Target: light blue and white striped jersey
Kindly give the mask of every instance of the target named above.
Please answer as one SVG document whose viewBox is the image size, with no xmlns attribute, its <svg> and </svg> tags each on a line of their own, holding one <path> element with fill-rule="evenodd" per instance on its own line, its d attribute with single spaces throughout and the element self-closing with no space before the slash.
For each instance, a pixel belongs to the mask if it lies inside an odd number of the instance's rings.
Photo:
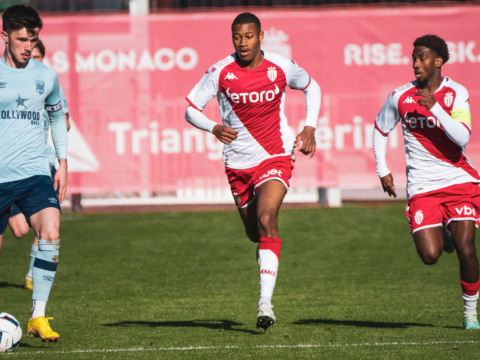
<svg viewBox="0 0 480 360">
<path fill-rule="evenodd" d="M 67 135 L 60 97 L 58 78 L 55 72 L 42 63 L 31 59 L 25 68 L 17 69 L 9 66 L 2 57 L 0 63 L 0 183 L 20 180 L 37 175 L 45 175 L 50 176 L 50 169 L 48 157 L 46 150 L 47 144 L 45 140 L 45 126 L 42 116 L 47 111 L 50 118 L 55 146 L 58 158 L 66 158 L 67 150 Z"/>
</svg>

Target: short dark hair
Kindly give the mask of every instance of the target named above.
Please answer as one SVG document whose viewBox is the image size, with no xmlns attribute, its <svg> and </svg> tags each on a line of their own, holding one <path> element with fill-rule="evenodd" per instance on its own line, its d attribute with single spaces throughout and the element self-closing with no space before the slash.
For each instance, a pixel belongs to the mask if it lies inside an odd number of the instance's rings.
<svg viewBox="0 0 480 360">
<path fill-rule="evenodd" d="M 419 46 L 423 46 L 430 49 L 435 51 L 443 60 L 443 63 L 446 63 L 449 59 L 449 54 L 448 47 L 444 39 L 441 38 L 436 35 L 428 34 L 416 39 L 413 44 L 414 47 Z"/>
<path fill-rule="evenodd" d="M 38 38 L 35 44 L 34 48 L 38 49 L 43 59 L 45 57 L 45 53 L 46 53 L 44 43 L 39 39 Z"/>
<path fill-rule="evenodd" d="M 4 11 L 2 15 L 3 31 L 10 33 L 21 29 L 26 28 L 29 33 L 33 33 L 35 28 L 41 29 L 43 25 L 42 21 L 37 11 L 33 8 L 29 6 L 23 5 L 15 5 L 11 6 Z"/>
<path fill-rule="evenodd" d="M 251 13 L 247 12 L 246 12 L 239 14 L 234 20 L 232 24 L 232 30 L 235 25 L 239 25 L 252 23 L 256 25 L 260 31 L 261 29 L 261 24 L 259 18 L 255 15 Z"/>
</svg>

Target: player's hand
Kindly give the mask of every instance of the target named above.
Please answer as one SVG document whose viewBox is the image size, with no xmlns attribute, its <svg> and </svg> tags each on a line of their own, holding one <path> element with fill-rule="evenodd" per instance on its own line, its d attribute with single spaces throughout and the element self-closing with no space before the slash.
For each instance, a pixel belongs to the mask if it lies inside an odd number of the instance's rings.
<svg viewBox="0 0 480 360">
<path fill-rule="evenodd" d="M 212 134 L 214 134 L 219 141 L 224 144 L 229 144 L 234 140 L 237 138 L 238 132 L 229 127 L 217 124 L 212 130 Z"/>
<path fill-rule="evenodd" d="M 59 202 L 62 204 L 65 197 L 67 189 L 68 174 L 67 161 L 66 159 L 60 159 L 59 162 L 59 167 L 56 172 L 55 174 L 54 181 L 54 189 L 59 191 Z"/>
<path fill-rule="evenodd" d="M 429 110 L 436 104 L 436 100 L 431 92 L 425 89 L 419 89 L 415 94 L 415 96 L 421 96 L 418 100 L 418 104 L 422 106 L 423 106 Z"/>
<path fill-rule="evenodd" d="M 395 186 L 393 181 L 393 177 L 391 173 L 389 173 L 389 174 L 381 178 L 380 179 L 382 186 L 384 192 L 387 192 L 390 197 L 392 196 L 396 199 L 397 195 L 395 191 Z"/>
<path fill-rule="evenodd" d="M 315 132 L 315 128 L 310 126 L 305 126 L 302 132 L 298 134 L 295 141 L 294 146 L 296 149 L 298 146 L 298 150 L 305 155 L 310 155 L 309 158 L 312 158 L 315 152 L 316 148 Z"/>
</svg>

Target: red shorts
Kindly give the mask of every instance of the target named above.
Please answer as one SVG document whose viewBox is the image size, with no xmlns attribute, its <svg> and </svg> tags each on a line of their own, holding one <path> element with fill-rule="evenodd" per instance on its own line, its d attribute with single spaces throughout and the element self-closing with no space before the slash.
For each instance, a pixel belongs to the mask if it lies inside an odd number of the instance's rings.
<svg viewBox="0 0 480 360">
<path fill-rule="evenodd" d="M 412 234 L 417 231 L 426 228 L 447 225 L 452 221 L 457 221 L 470 220 L 475 222 L 478 228 L 480 209 L 480 189 L 479 184 L 473 183 L 465 183 L 463 184 L 455 185 L 434 191 L 416 195 L 407 202 L 406 214 Z"/>
<path fill-rule="evenodd" d="M 289 180 L 292 175 L 293 163 L 292 156 L 277 156 L 264 161 L 255 167 L 244 169 L 238 169 L 226 168 L 226 172 L 233 196 L 237 207 L 242 208 L 247 206 L 255 197 L 255 189 L 264 182 L 274 179 L 283 183 L 288 190 L 289 186 Z"/>
</svg>

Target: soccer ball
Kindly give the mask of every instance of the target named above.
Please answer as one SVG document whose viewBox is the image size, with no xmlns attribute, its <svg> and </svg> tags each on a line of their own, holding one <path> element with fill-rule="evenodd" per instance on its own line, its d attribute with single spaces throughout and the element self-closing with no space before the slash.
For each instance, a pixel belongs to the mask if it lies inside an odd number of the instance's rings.
<svg viewBox="0 0 480 360">
<path fill-rule="evenodd" d="M 0 312 L 0 352 L 4 352 L 13 351 L 19 344 L 21 340 L 22 336 L 22 332 L 20 324 L 15 317 L 10 314 L 4 312 Z"/>
</svg>

